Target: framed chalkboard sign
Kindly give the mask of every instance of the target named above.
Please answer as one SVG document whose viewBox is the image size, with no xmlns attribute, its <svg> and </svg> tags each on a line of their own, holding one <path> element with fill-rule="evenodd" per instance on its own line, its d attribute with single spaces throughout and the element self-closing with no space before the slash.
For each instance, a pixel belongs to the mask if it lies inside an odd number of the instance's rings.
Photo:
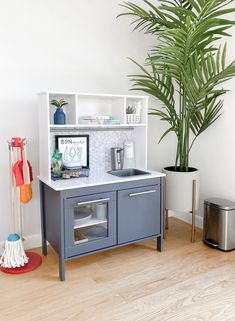
<svg viewBox="0 0 235 321">
<path fill-rule="evenodd" d="M 89 135 L 64 135 L 58 136 L 57 134 L 55 137 L 55 145 L 56 149 L 59 149 L 63 156 L 63 163 L 77 163 L 77 164 L 81 163 L 82 167 L 85 168 L 89 168 Z"/>
</svg>

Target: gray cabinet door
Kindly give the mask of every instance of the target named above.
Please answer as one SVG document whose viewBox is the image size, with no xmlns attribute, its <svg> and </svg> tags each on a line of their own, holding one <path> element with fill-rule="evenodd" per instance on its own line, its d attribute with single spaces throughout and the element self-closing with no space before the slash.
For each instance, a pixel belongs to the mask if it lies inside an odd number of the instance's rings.
<svg viewBox="0 0 235 321">
<path fill-rule="evenodd" d="M 116 230 L 116 192 L 109 192 L 107 193 L 102 193 L 69 198 L 64 200 L 65 240 L 65 254 L 66 258 L 99 250 L 111 246 L 116 245 L 117 241 Z M 79 214 L 84 213 L 87 208 L 92 208 L 92 223 L 90 220 L 85 223 L 85 227 L 80 228 L 80 223 L 77 223 L 77 213 Z M 106 209 L 107 213 L 106 218 L 100 219 L 99 215 L 97 219 L 97 213 L 95 213 L 97 204 L 106 204 Z M 100 220 L 101 224 L 94 225 L 94 220 Z M 79 241 L 81 234 L 84 239 Z M 78 241 L 76 238 L 78 233 Z M 102 234 L 104 229 L 105 234 Z"/>
<path fill-rule="evenodd" d="M 118 192 L 118 244 L 122 244 L 128 242 L 136 240 L 141 239 L 160 234 L 160 225 L 160 185 L 153 185 L 144 187 L 122 190 Z"/>
</svg>

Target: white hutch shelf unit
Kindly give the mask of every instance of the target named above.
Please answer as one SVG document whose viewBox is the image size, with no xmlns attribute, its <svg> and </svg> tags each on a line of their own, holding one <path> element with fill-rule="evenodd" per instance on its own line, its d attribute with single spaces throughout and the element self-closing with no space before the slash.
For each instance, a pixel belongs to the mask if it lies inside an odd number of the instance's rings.
<svg viewBox="0 0 235 321">
<path fill-rule="evenodd" d="M 121 95 L 103 94 L 85 93 L 48 91 L 39 94 L 39 141 L 40 163 L 40 177 L 49 182 L 51 181 L 51 141 L 50 137 L 52 132 L 63 132 L 68 131 L 77 134 L 87 131 L 96 130 L 119 130 L 128 129 L 133 130 L 133 139 L 135 143 L 136 167 L 140 169 L 147 169 L 147 124 L 148 102 L 148 96 L 130 95 Z M 63 107 L 63 109 L 66 114 L 66 125 L 54 125 L 53 116 L 56 108 L 50 104 L 50 101 L 54 99 L 58 100 L 62 98 L 65 99 L 69 104 Z M 85 116 L 100 116 L 109 115 L 120 121 L 120 125 L 94 125 L 84 124 L 81 119 Z M 137 104 L 141 105 L 140 118 L 140 123 L 134 124 L 126 124 L 126 110 L 127 106 L 133 106 Z"/>
</svg>

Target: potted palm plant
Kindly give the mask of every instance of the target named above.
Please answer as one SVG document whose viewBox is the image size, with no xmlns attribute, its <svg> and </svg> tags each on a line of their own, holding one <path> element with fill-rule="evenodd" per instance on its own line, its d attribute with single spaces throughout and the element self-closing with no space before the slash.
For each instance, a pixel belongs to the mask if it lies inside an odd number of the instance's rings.
<svg viewBox="0 0 235 321">
<path fill-rule="evenodd" d="M 159 0 L 159 5 L 155 5 L 156 1 L 143 0 L 144 8 L 132 2 L 124 2 L 122 5 L 127 11 L 119 15 L 133 17 L 134 30 L 139 30 L 154 36 L 156 40 L 156 44 L 148 55 L 144 66 L 131 59 L 140 69 L 140 75 L 130 75 L 133 85 L 132 90 L 139 90 L 151 95 L 161 102 L 161 108 L 152 108 L 149 114 L 159 117 L 169 125 L 167 129 L 161 137 L 160 141 L 172 131 L 177 137 L 177 145 L 174 165 L 165 168 L 166 175 L 166 208 L 177 211 L 190 211 L 192 207 L 192 180 L 198 181 L 198 170 L 189 166 L 189 156 L 196 139 L 220 117 L 223 104 L 222 96 L 228 91 L 221 85 L 235 75 L 235 60 L 226 65 L 226 55 L 227 45 L 219 46 L 219 40 L 230 35 L 228 31 L 235 23 L 224 16 L 235 12 L 235 8 L 231 8 L 231 0 Z"/>
</svg>

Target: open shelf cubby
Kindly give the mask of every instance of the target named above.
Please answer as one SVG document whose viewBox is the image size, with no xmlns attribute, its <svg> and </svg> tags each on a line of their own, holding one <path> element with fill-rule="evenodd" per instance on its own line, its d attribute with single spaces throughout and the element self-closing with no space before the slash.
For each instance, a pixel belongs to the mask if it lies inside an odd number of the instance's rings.
<svg viewBox="0 0 235 321">
<path fill-rule="evenodd" d="M 124 124 L 125 114 L 124 116 L 125 98 L 122 96 L 113 96 L 105 95 L 107 96 L 83 95 L 77 95 L 77 123 L 82 125 L 85 117 L 91 116 L 95 117 L 104 116 L 110 116 L 114 119 L 120 121 L 120 124 Z"/>
<path fill-rule="evenodd" d="M 49 103 L 53 100 L 58 100 L 63 99 L 68 102 L 68 104 L 62 107 L 66 115 L 66 124 L 69 125 L 75 125 L 76 123 L 76 95 L 72 94 L 65 94 L 49 93 L 48 98 L 49 109 L 50 121 L 50 125 L 53 125 L 54 123 L 54 114 L 57 108 Z"/>
<path fill-rule="evenodd" d="M 147 110 L 148 100 L 145 98 L 147 97 L 133 96 L 126 96 L 126 108 L 128 107 L 132 107 L 135 109 L 138 107 L 136 106 L 140 106 L 140 122 L 133 125 L 145 125 L 147 122 Z M 126 117 L 125 118 L 125 124 L 126 122 Z M 126 116 L 126 112 L 125 115 Z"/>
</svg>

